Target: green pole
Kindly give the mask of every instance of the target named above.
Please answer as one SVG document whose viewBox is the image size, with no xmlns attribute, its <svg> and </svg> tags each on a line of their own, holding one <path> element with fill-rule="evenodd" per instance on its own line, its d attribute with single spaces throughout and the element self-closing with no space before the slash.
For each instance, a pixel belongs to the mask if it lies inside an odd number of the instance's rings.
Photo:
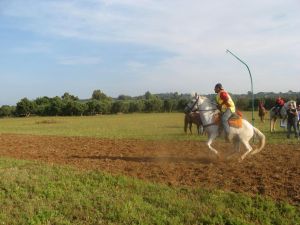
<svg viewBox="0 0 300 225">
<path fill-rule="evenodd" d="M 231 52 L 231 51 L 227 49 L 226 52 L 231 54 L 232 55 L 242 63 L 246 66 L 250 76 L 251 84 L 252 100 L 252 124 L 254 127 L 254 98 L 253 85 L 252 76 L 249 68 L 247 64 L 237 56 Z"/>
</svg>

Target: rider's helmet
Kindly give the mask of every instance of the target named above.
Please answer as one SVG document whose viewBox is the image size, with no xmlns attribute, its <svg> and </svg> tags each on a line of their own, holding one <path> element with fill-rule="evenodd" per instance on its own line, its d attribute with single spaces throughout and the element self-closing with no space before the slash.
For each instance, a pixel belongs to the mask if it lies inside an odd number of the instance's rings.
<svg viewBox="0 0 300 225">
<path fill-rule="evenodd" d="M 222 84 L 221 83 L 217 83 L 215 86 L 215 90 L 216 88 L 223 89 Z"/>
</svg>

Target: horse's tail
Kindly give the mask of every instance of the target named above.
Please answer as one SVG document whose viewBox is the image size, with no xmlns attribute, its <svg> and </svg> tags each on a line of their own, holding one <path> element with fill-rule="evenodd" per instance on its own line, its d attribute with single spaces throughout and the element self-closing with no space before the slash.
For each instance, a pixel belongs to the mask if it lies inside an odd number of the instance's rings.
<svg viewBox="0 0 300 225">
<path fill-rule="evenodd" d="M 257 134 L 255 135 L 259 137 L 259 141 L 260 145 L 258 148 L 251 152 L 252 155 L 258 153 L 264 148 L 265 144 L 265 135 L 259 130 L 255 127 L 253 127 L 254 131 L 255 134 Z"/>
</svg>

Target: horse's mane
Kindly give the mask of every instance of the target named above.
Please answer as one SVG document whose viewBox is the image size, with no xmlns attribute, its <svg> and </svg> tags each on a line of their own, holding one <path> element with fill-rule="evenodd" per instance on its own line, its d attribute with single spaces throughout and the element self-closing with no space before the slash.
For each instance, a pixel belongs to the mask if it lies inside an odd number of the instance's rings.
<svg viewBox="0 0 300 225">
<path fill-rule="evenodd" d="M 206 106 L 210 106 L 211 107 L 216 108 L 216 104 L 210 99 L 204 96 L 199 96 L 199 100 L 200 98 L 204 104 L 205 103 Z"/>
<path fill-rule="evenodd" d="M 199 99 L 202 99 L 204 103 L 204 100 L 206 102 L 207 101 L 211 102 L 210 101 L 207 97 L 203 96 L 199 96 Z"/>
</svg>

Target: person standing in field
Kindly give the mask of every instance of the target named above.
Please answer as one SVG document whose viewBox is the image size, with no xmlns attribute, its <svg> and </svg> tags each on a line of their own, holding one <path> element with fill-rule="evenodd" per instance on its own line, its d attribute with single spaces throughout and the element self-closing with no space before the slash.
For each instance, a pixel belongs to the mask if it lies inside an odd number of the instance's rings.
<svg viewBox="0 0 300 225">
<path fill-rule="evenodd" d="M 287 138 L 290 138 L 291 130 L 292 127 L 294 131 L 295 138 L 299 139 L 299 132 L 297 124 L 298 122 L 298 114 L 297 109 L 293 106 L 294 105 L 290 103 L 288 104 L 287 115 Z"/>
<path fill-rule="evenodd" d="M 218 108 L 221 112 L 221 122 L 225 132 L 225 138 L 228 142 L 229 138 L 228 137 L 230 128 L 228 122 L 229 118 L 235 113 L 235 105 L 230 95 L 224 89 L 222 85 L 223 84 L 217 83 L 215 86 L 214 90 L 217 95 L 216 96 L 216 100 L 218 107 Z"/>
<path fill-rule="evenodd" d="M 300 106 L 299 104 L 297 108 L 298 116 L 298 120 L 297 124 L 298 132 L 300 132 Z"/>
</svg>

